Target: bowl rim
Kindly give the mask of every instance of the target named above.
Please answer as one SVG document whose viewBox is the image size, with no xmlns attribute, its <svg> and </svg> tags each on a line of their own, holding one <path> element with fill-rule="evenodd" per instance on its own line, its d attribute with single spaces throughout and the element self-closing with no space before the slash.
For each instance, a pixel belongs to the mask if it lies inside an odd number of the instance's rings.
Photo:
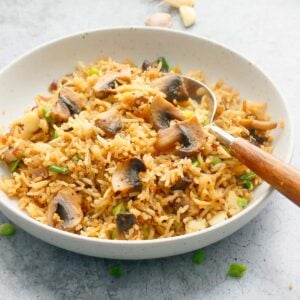
<svg viewBox="0 0 300 300">
<path fill-rule="evenodd" d="M 46 42 L 30 49 L 10 62 L 0 70 L 0 77 L 14 65 L 18 63 L 27 57 L 44 48 L 63 41 L 81 36 L 86 36 L 90 34 L 113 31 L 141 31 L 164 32 L 180 36 L 187 36 L 192 39 L 196 39 L 204 41 L 204 42 L 223 49 L 228 52 L 230 52 L 242 60 L 250 63 L 252 67 L 267 79 L 269 83 L 278 95 L 287 113 L 287 119 L 290 125 L 289 140 L 288 148 L 286 152 L 283 161 L 287 163 L 291 161 L 294 149 L 295 137 L 293 122 L 288 104 L 277 85 L 275 85 L 269 76 L 264 72 L 262 68 L 258 66 L 250 59 L 234 50 L 230 47 L 214 40 L 215 39 L 208 38 L 191 33 L 173 29 L 160 28 L 141 26 L 118 26 L 114 27 L 104 27 L 81 31 L 59 37 Z M 256 200 L 252 205 L 248 206 L 242 211 L 225 221 L 197 232 L 188 233 L 174 237 L 160 238 L 149 240 L 114 240 L 85 236 L 60 230 L 39 222 L 28 215 L 20 209 L 12 209 L 11 206 L 2 201 L 0 196 L 0 206 L 3 206 L 16 217 L 30 223 L 34 226 L 40 227 L 43 230 L 49 231 L 53 234 L 70 239 L 92 243 L 103 244 L 101 243 L 124 246 L 137 245 L 149 245 L 181 241 L 195 237 L 208 234 L 213 231 L 217 231 L 221 227 L 229 226 L 236 222 L 258 206 L 267 200 L 267 198 L 274 190 L 271 186 L 267 186 L 267 188 Z"/>
</svg>

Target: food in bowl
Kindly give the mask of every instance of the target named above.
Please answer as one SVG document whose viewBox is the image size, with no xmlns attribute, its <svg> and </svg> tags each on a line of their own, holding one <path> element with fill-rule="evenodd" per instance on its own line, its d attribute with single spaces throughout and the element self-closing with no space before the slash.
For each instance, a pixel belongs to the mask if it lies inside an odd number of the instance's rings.
<svg viewBox="0 0 300 300">
<path fill-rule="evenodd" d="M 251 200 L 253 189 L 262 181 L 255 174 L 233 157 L 208 130 L 209 112 L 206 94 L 202 95 L 201 102 L 190 99 L 181 77 L 179 67 L 170 68 L 165 58 L 160 58 L 153 62 L 145 61 L 140 69 L 131 62 L 118 63 L 110 59 L 102 59 L 90 65 L 78 64 L 75 71 L 50 84 L 49 94 L 37 96 L 33 107 L 12 124 L 9 132 L 0 136 L 0 157 L 7 165 L 12 173 L 0 181 L 0 187 L 7 195 L 18 198 L 18 205 L 34 219 L 59 229 L 86 236 L 99 238 L 137 240 L 163 238 L 199 231 L 224 221 L 243 210 Z M 220 81 L 210 86 L 217 96 L 218 104 L 215 122 L 231 134 L 244 137 L 267 151 L 272 149 L 270 132 L 278 123 L 270 121 L 266 113 L 266 103 L 253 103 L 247 100 L 241 101 L 239 93 Z M 186 75 L 204 82 L 204 75 L 198 70 Z"/>
</svg>

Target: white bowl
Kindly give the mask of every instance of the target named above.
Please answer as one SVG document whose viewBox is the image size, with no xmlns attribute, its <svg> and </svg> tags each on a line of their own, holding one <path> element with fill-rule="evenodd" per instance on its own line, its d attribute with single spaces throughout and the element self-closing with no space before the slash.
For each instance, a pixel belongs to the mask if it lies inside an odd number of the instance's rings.
<svg viewBox="0 0 300 300">
<path fill-rule="evenodd" d="M 209 81 L 214 82 L 221 78 L 240 91 L 242 97 L 260 102 L 265 101 L 269 104 L 268 111 L 273 120 L 285 119 L 285 130 L 275 132 L 274 155 L 287 162 L 291 159 L 293 140 L 293 133 L 291 122 L 286 103 L 276 88 L 268 77 L 252 63 L 237 53 L 221 45 L 203 38 L 184 33 L 168 30 L 144 28 L 114 28 L 93 31 L 74 35 L 48 43 L 19 58 L 4 69 L 0 74 L 0 110 L 7 112 L 0 118 L 0 125 L 7 126 L 13 120 L 21 116 L 25 109 L 33 105 L 34 96 L 41 92 L 46 92 L 50 82 L 64 74 L 72 71 L 77 61 L 91 62 L 102 56 L 109 56 L 116 60 L 130 58 L 140 65 L 145 58 L 152 60 L 160 56 L 165 56 L 172 65 L 180 65 L 183 71 L 200 69 L 204 71 Z M 267 184 L 263 184 L 254 192 L 254 199 L 246 209 L 222 224 L 214 226 L 199 232 L 171 238 L 142 241 L 120 241 L 89 238 L 61 231 L 39 223 L 18 208 L 16 201 L 11 199 L 1 192 L 0 197 L 0 208 L 3 213 L 21 228 L 40 239 L 62 248 L 87 255 L 109 258 L 122 259 L 145 259 L 163 257 L 180 254 L 204 247 L 228 236 L 246 224 L 261 211 L 267 202 L 266 198 L 272 190 Z"/>
</svg>

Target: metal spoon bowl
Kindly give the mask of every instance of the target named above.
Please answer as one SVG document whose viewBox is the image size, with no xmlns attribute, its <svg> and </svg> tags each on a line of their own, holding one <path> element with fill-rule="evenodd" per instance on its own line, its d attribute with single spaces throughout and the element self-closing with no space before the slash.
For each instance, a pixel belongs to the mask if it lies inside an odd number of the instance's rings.
<svg viewBox="0 0 300 300">
<path fill-rule="evenodd" d="M 300 171 L 276 158 L 271 154 L 254 145 L 242 138 L 233 136 L 213 123 L 218 105 L 215 94 L 203 83 L 197 80 L 188 77 L 182 76 L 183 81 L 190 97 L 194 100 L 200 102 L 203 95 L 206 95 L 209 101 L 207 101 L 210 113 L 209 124 L 208 124 L 210 132 L 214 134 L 224 145 L 228 146 L 232 154 L 250 169 L 276 189 L 300 207 Z"/>
</svg>

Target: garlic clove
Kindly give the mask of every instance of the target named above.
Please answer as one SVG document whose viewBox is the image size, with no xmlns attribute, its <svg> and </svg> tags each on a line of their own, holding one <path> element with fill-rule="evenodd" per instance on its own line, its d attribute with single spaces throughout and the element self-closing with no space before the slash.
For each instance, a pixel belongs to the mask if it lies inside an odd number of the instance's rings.
<svg viewBox="0 0 300 300">
<path fill-rule="evenodd" d="M 195 0 L 163 0 L 164 3 L 176 8 L 180 8 L 179 7 L 184 5 L 187 6 L 191 6 L 191 7 L 195 5 Z"/>
<path fill-rule="evenodd" d="M 196 19 L 196 15 L 195 10 L 193 7 L 187 6 L 180 6 L 179 9 L 180 15 L 183 23 L 185 27 L 189 27 L 193 25 L 195 23 Z"/>
<path fill-rule="evenodd" d="M 149 17 L 145 22 L 145 23 L 147 26 L 161 27 L 170 27 L 172 23 L 171 15 L 170 14 L 158 12 Z"/>
</svg>

